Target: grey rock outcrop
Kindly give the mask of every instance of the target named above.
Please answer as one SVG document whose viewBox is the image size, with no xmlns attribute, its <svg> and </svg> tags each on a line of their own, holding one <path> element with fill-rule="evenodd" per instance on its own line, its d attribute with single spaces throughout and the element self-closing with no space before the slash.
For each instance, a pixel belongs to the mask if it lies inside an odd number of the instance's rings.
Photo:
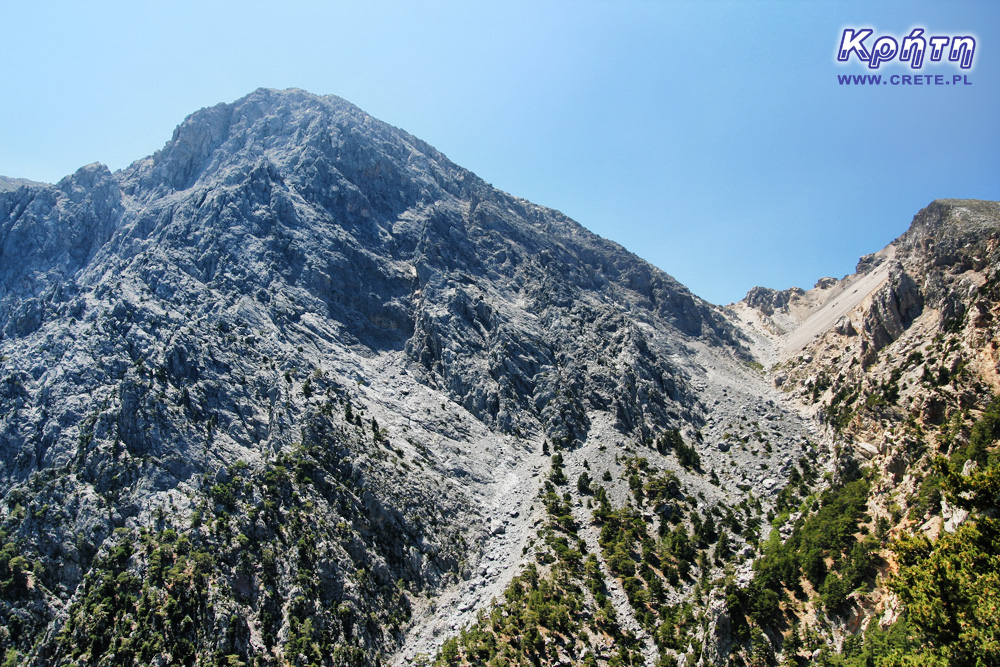
<svg viewBox="0 0 1000 667">
<path fill-rule="evenodd" d="M 870 253 L 861 257 L 858 262 L 855 269 L 856 273 L 865 273 L 869 272 L 877 267 L 882 263 L 883 259 L 874 253 Z"/>
<path fill-rule="evenodd" d="M 924 304 L 923 297 L 915 282 L 899 263 L 894 261 L 889 270 L 889 277 L 886 283 L 874 293 L 870 308 L 866 311 L 862 328 L 866 336 L 869 352 L 862 362 L 870 363 L 877 352 L 898 338 L 921 312 Z"/>
<path fill-rule="evenodd" d="M 788 305 L 790 299 L 796 294 L 800 295 L 804 293 L 803 289 L 795 287 L 781 291 L 759 286 L 754 286 L 747 294 L 743 300 L 748 306 L 758 309 L 766 315 L 773 315 L 776 310 L 780 310 Z"/>
</svg>

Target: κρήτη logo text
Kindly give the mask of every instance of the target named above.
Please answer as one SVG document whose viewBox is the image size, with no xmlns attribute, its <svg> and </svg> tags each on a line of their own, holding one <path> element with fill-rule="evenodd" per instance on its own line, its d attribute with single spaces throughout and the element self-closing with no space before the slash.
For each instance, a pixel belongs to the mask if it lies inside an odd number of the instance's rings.
<svg viewBox="0 0 1000 667">
<path fill-rule="evenodd" d="M 911 69 L 919 69 L 924 66 L 926 60 L 939 63 L 947 55 L 947 61 L 954 62 L 965 71 L 972 67 L 976 41 L 972 35 L 925 35 L 924 28 L 915 28 L 907 35 L 900 40 L 891 35 L 881 35 L 872 39 L 875 30 L 868 28 L 844 28 L 836 59 L 841 62 L 849 62 L 853 54 L 860 61 L 866 63 L 869 69 L 877 69 L 884 63 L 897 59 L 901 62 L 908 62 Z"/>
</svg>

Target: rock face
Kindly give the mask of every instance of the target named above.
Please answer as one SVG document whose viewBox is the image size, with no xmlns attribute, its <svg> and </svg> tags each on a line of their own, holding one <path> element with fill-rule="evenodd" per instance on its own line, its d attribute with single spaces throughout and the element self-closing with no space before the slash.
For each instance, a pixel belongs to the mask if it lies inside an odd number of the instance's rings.
<svg viewBox="0 0 1000 667">
<path fill-rule="evenodd" d="M 872 363 L 880 351 L 898 339 L 924 312 L 933 312 L 941 328 L 960 326 L 973 301 L 980 303 L 974 316 L 984 323 L 989 319 L 989 307 L 975 296 L 985 286 L 991 286 L 995 264 L 998 205 L 994 202 L 963 200 L 942 200 L 934 202 L 916 215 L 908 231 L 882 250 L 859 259 L 856 273 L 841 280 L 822 277 L 809 292 L 794 288 L 780 292 L 762 287 L 753 287 L 744 299 L 730 308 L 741 320 L 752 337 L 754 328 L 775 341 L 781 336 L 779 357 L 801 352 L 816 337 L 832 332 L 846 338 L 859 334 L 859 358 L 866 367 Z"/>
<path fill-rule="evenodd" d="M 794 288 L 780 291 L 764 287 L 756 286 L 749 291 L 744 299 L 747 305 L 758 309 L 766 315 L 773 315 L 775 311 L 786 307 L 793 295 L 801 295 L 804 291 L 800 288 Z"/>
<path fill-rule="evenodd" d="M 899 337 L 905 330 L 920 314 L 923 308 L 923 296 L 912 278 L 898 261 L 892 261 L 887 282 L 873 294 L 871 304 L 865 314 L 862 326 L 862 330 L 866 337 L 866 353 L 863 360 L 866 365 L 874 361 L 875 354 Z"/>
<path fill-rule="evenodd" d="M 935 202 L 918 213 L 908 231 L 893 243 L 896 259 L 890 260 L 888 281 L 875 294 L 863 320 L 863 332 L 869 342 L 864 361 L 866 365 L 874 362 L 874 355 L 898 338 L 924 311 L 925 306 L 936 311 L 941 328 L 952 328 L 964 318 L 971 297 L 975 296 L 978 286 L 972 276 L 977 274 L 989 281 L 995 255 L 997 206 L 991 202 L 945 200 Z M 878 265 L 863 258 L 858 269 L 871 270 Z"/>
<path fill-rule="evenodd" d="M 119 172 L 91 164 L 52 186 L 6 180 L 0 199 L 0 544 L 25 555 L 0 603 L 0 647 L 31 663 L 56 664 L 129 650 L 136 660 L 189 662 L 191 650 L 269 663 L 313 645 L 338 648 L 342 663 L 371 663 L 404 648 L 428 611 L 420 600 L 458 590 L 489 552 L 499 586 L 512 572 L 530 531 L 543 441 L 570 449 L 599 436 L 610 446 L 647 442 L 670 429 L 694 437 L 720 471 L 765 494 L 762 474 L 739 474 L 758 453 L 717 448 L 729 420 L 778 415 L 787 425 L 761 457 L 780 469 L 788 446 L 803 439 L 803 423 L 768 400 L 770 390 L 749 369 L 743 335 L 721 310 L 698 299 L 674 279 L 560 214 L 495 190 L 420 140 L 375 119 L 343 100 L 297 91 L 259 90 L 236 102 L 204 109 L 186 118 L 163 149 Z M 87 620 L 100 609 L 135 619 L 158 605 L 177 613 L 146 647 L 131 646 L 126 633 Z M 741 497 L 735 483 L 720 491 L 704 482 L 706 493 Z M 101 586 L 117 577 L 124 583 L 117 597 Z"/>
<path fill-rule="evenodd" d="M 628 427 L 637 426 L 645 411 L 666 423 L 666 404 L 684 390 L 675 370 L 644 353 L 647 336 L 606 310 L 607 303 L 625 303 L 675 331 L 719 345 L 736 342 L 731 325 L 670 278 L 558 214 L 495 191 L 418 140 L 378 122 L 343 101 L 293 92 L 259 91 L 237 103 L 204 110 L 186 120 L 163 150 L 113 177 L 102 165 L 89 165 L 52 188 L 24 189 L 4 199 L 3 290 L 0 294 L 0 323 L 8 337 L 26 337 L 86 290 L 117 288 L 126 276 L 143 282 L 149 298 L 174 299 L 179 286 L 202 292 L 194 299 L 224 325 L 223 294 L 249 296 L 293 324 L 309 314 L 335 322 L 343 341 L 373 349 L 399 348 L 452 397 L 480 418 L 511 432 L 526 413 L 542 413 L 561 392 L 559 412 L 615 405 Z M 604 356 L 633 355 L 626 378 L 601 365 L 592 329 L 617 339 Z M 128 294 L 121 294 L 122 315 L 138 310 Z M 655 389 L 657 400 L 635 402 Z M 551 418 L 553 434 L 567 431 Z M 624 403 L 614 396 L 628 386 Z M 38 293 L 43 284 L 58 293 Z M 525 317 L 518 302 L 530 304 Z"/>
</svg>

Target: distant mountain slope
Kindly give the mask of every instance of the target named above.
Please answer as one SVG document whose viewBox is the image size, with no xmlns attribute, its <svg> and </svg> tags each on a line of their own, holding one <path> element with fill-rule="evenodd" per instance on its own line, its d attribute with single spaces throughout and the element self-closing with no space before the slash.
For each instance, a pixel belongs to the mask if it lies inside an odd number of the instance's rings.
<svg viewBox="0 0 1000 667">
<path fill-rule="evenodd" d="M 22 187 L 37 186 L 41 186 L 46 184 L 21 178 L 11 178 L 0 175 L 0 191 L 8 191 L 15 190 Z"/>
</svg>

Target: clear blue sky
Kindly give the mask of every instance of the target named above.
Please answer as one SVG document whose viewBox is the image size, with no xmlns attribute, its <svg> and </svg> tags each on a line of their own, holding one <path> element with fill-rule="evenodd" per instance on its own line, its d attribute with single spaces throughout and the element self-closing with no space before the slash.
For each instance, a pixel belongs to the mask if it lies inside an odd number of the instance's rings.
<svg viewBox="0 0 1000 667">
<path fill-rule="evenodd" d="M 116 170 L 160 148 L 184 116 L 203 106 L 235 99 L 261 86 L 337 94 L 425 140 L 499 188 L 564 212 L 599 234 L 616 240 L 717 304 L 737 300 L 754 284 L 783 288 L 851 272 L 859 255 L 876 250 L 904 231 L 917 210 L 937 197 L 1000 199 L 1000 2 L 553 2 L 207 2 L 8 2 L 2 8 L 4 65 L 0 72 L 0 174 L 53 182 L 88 162 L 101 161 Z M 841 29 L 850 25 L 900 36 L 918 25 L 932 34 L 973 34 L 979 39 L 969 86 L 853 87 L 837 85 L 837 74 L 866 72 L 861 65 L 834 63 Z M 922 71 L 950 75 L 958 69 L 946 63 Z M 879 70 L 883 75 L 908 73 L 896 62 Z"/>
</svg>

